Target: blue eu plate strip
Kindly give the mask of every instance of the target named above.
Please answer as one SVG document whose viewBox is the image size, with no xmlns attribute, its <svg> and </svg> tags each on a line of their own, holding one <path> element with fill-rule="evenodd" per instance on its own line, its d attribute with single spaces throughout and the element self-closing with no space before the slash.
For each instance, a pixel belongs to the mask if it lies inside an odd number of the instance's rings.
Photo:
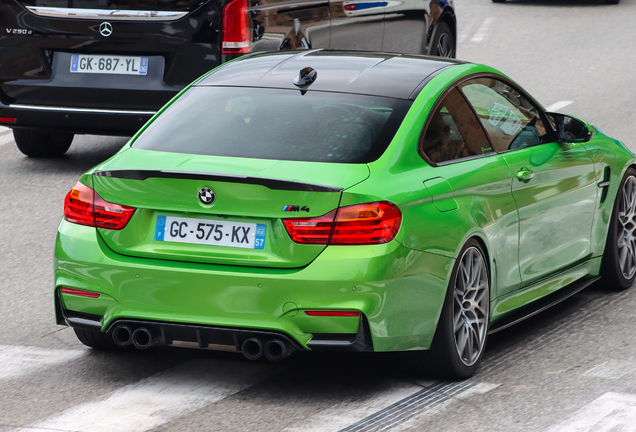
<svg viewBox="0 0 636 432">
<path fill-rule="evenodd" d="M 163 241 L 164 240 L 164 236 L 166 220 L 166 216 L 158 216 L 157 219 L 155 236 L 155 240 L 159 241 Z"/>
<path fill-rule="evenodd" d="M 254 249 L 264 249 L 266 230 L 266 225 L 262 224 L 257 224 L 256 231 L 256 235 L 254 243 Z"/>
<path fill-rule="evenodd" d="M 139 74 L 142 75 L 146 75 L 148 71 L 148 58 L 146 57 L 142 57 L 141 60 L 141 62 L 139 70 Z"/>
<path fill-rule="evenodd" d="M 79 55 L 75 54 L 76 55 L 72 55 L 71 60 L 71 72 L 76 72 L 78 71 Z"/>
</svg>

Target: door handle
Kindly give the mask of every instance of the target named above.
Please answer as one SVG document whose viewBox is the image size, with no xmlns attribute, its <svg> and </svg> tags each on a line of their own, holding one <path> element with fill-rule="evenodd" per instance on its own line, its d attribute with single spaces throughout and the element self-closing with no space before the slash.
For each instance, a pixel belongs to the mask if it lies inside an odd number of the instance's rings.
<svg viewBox="0 0 636 432">
<path fill-rule="evenodd" d="M 534 176 L 536 174 L 531 170 L 525 167 L 523 167 L 519 169 L 519 170 L 516 174 L 516 178 L 520 181 L 521 181 L 525 183 L 529 182 Z"/>
</svg>

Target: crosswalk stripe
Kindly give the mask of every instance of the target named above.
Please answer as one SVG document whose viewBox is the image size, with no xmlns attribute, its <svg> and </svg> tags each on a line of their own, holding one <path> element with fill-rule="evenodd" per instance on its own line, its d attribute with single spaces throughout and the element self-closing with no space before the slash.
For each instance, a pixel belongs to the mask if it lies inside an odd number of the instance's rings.
<svg viewBox="0 0 636 432">
<path fill-rule="evenodd" d="M 54 430 L 81 432 L 110 432 L 114 431 L 141 432 L 155 428 L 165 423 L 233 395 L 271 376 L 278 369 L 266 364 L 229 361 L 193 360 L 130 385 L 126 386 L 95 400 L 71 408 L 54 417 L 31 426 L 14 430 L 17 432 L 50 432 Z"/>
<path fill-rule="evenodd" d="M 29 373 L 74 360 L 86 354 L 87 350 L 65 350 L 47 349 L 36 347 L 14 346 L 0 345 L 0 380 L 9 378 L 13 379 L 25 374 Z"/>
<path fill-rule="evenodd" d="M 308 419 L 303 426 L 297 426 L 284 430 L 288 432 L 327 432 L 331 431 L 350 432 L 367 432 L 389 430 L 394 430 L 421 416 L 436 412 L 453 403 L 454 400 L 461 399 L 477 393 L 481 394 L 496 388 L 496 384 L 461 382 L 459 383 L 434 383 L 423 388 L 419 385 L 410 383 L 395 383 L 375 393 L 372 397 L 357 401 L 350 401 L 335 405 Z"/>
<path fill-rule="evenodd" d="M 595 400 L 580 409 L 570 418 L 556 425 L 549 428 L 546 432 L 600 432 L 623 431 L 636 431 L 636 395 L 632 394 L 616 393 L 610 392 L 604 394 Z"/>
</svg>

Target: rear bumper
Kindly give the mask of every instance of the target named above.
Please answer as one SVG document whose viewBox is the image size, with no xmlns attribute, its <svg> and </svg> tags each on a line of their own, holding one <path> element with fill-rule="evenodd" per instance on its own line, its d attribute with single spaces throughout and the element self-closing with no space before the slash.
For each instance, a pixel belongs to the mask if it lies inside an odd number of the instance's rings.
<svg viewBox="0 0 636 432">
<path fill-rule="evenodd" d="M 203 349 L 214 347 L 227 347 L 241 353 L 244 342 L 251 338 L 257 338 L 264 341 L 275 339 L 282 339 L 296 350 L 306 350 L 298 342 L 284 333 L 266 330 L 198 325 L 185 323 L 177 323 L 142 320 L 116 319 L 105 332 L 112 336 L 118 326 L 126 326 L 133 332 L 138 328 L 146 328 L 154 335 L 160 345 L 193 346 Z M 352 334 L 316 335 L 306 344 L 309 349 L 318 351 L 369 352 L 374 351 L 368 325 L 365 316 L 360 316 L 357 332 Z M 101 317 L 97 315 L 84 314 L 63 309 L 59 289 L 56 296 L 56 308 L 64 323 L 73 328 L 97 331 L 101 331 Z"/>
<path fill-rule="evenodd" d="M 29 105 L 7 105 L 0 103 L 0 118 L 11 118 L 16 120 L 12 123 L 0 123 L 1 126 L 21 128 L 35 128 L 49 131 L 79 134 L 90 134 L 132 136 L 156 113 L 152 111 L 133 110 L 135 111 L 83 108 L 60 107 Z"/>
<path fill-rule="evenodd" d="M 62 221 L 57 238 L 55 260 L 55 286 L 72 288 L 99 293 L 99 299 L 67 294 L 56 294 L 58 324 L 87 325 L 105 332 L 111 331 L 115 323 L 125 320 L 149 322 L 159 326 L 178 325 L 234 332 L 269 332 L 285 335 L 302 349 L 323 350 L 346 348 L 362 350 L 372 345 L 374 351 L 396 351 L 412 349 L 428 349 L 432 340 L 441 310 L 453 259 L 408 249 L 395 241 L 377 246 L 329 247 L 310 265 L 299 269 L 271 269 L 178 262 L 125 256 L 115 253 L 104 244 L 95 229 Z M 307 310 L 339 310 L 360 312 L 360 317 L 309 316 Z M 358 336 L 361 331 L 364 344 L 360 347 Z"/>
</svg>

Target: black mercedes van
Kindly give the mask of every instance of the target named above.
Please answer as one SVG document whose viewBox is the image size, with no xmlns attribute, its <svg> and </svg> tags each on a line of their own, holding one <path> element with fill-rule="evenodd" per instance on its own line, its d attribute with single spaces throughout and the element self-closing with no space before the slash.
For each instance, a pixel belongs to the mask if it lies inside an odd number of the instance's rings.
<svg viewBox="0 0 636 432">
<path fill-rule="evenodd" d="M 456 19 L 452 0 L 7 0 L 0 0 L 0 125 L 12 128 L 16 144 L 24 154 L 34 157 L 60 156 L 67 151 L 75 134 L 132 135 L 162 106 L 193 80 L 222 63 L 251 52 L 320 48 L 428 54 L 449 57 L 455 57 Z"/>
</svg>

